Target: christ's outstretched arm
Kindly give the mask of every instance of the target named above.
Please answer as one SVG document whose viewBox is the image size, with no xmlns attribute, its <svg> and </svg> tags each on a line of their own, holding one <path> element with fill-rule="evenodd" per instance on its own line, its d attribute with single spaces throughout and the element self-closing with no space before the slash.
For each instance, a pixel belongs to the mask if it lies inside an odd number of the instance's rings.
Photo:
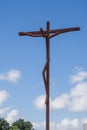
<svg viewBox="0 0 87 130">
<path fill-rule="evenodd" d="M 35 33 L 27 32 L 19 32 L 19 36 L 24 36 L 28 35 L 26 36 L 38 37 L 42 37 L 42 34 L 37 33 L 39 34 Z"/>
</svg>

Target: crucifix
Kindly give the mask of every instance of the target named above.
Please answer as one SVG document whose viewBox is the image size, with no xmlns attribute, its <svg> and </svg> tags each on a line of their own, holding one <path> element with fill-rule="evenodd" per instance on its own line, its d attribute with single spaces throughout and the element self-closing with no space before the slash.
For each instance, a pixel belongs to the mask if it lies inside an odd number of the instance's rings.
<svg viewBox="0 0 87 130">
<path fill-rule="evenodd" d="M 50 39 L 60 34 L 73 31 L 79 31 L 80 29 L 80 27 L 66 28 L 62 29 L 58 29 L 50 30 L 50 22 L 48 21 L 46 25 L 46 30 L 43 30 L 41 27 L 39 31 L 25 32 L 19 32 L 19 36 L 26 36 L 37 37 L 41 37 L 45 38 L 46 42 L 46 62 L 42 72 L 43 79 L 46 93 L 46 97 L 45 101 L 46 107 L 46 130 L 49 130 L 49 115 L 50 115 L 49 111 L 50 105 L 49 107 L 50 103 L 49 105 L 50 101 L 49 103 L 50 91 L 50 79 L 49 81 L 50 77 L 49 79 L 50 75 Z"/>
</svg>

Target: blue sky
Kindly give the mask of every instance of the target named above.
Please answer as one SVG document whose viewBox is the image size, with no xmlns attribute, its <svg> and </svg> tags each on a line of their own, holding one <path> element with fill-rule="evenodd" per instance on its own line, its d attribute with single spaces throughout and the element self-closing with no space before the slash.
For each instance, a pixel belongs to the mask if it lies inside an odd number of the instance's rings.
<svg viewBox="0 0 87 130">
<path fill-rule="evenodd" d="M 71 32 L 67 33 L 57 36 L 50 41 L 51 45 L 50 50 L 51 55 L 50 68 L 50 97 L 51 103 L 50 118 L 51 130 L 58 129 L 62 130 L 66 130 L 70 129 L 75 130 L 82 129 L 82 124 L 87 122 L 87 105 L 86 101 L 87 97 L 87 62 L 86 58 L 87 54 L 87 14 L 86 16 L 87 8 L 87 1 L 75 0 L 43 0 L 45 1 L 37 0 L 38 1 L 32 0 L 27 0 L 25 1 L 21 0 L 17 0 L 13 1 L 9 0 L 8 1 L 2 0 L 4 1 L 0 1 L 0 116 L 5 118 L 11 123 L 19 118 L 23 118 L 32 122 L 36 129 L 44 129 L 45 113 L 45 108 L 44 104 L 45 98 L 45 91 L 42 76 L 42 70 L 44 66 L 45 62 L 45 41 L 43 38 L 21 37 L 18 36 L 18 32 L 23 31 L 37 31 L 41 28 L 46 29 L 46 22 L 50 20 L 51 29 L 58 29 L 63 28 L 80 26 L 81 31 Z"/>
</svg>

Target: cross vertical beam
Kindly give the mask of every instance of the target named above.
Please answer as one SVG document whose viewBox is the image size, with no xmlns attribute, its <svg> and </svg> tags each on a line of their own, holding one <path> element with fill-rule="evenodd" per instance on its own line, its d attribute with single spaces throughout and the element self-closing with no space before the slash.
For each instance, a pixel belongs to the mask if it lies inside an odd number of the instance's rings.
<svg viewBox="0 0 87 130">
<path fill-rule="evenodd" d="M 49 89 L 50 85 L 50 79 L 49 81 L 50 77 L 50 40 L 49 42 L 50 38 L 49 39 L 50 35 L 50 22 L 47 22 L 47 28 L 46 26 L 47 30 L 47 34 L 44 35 L 43 30 L 42 28 L 41 30 L 44 37 L 45 35 L 46 45 L 46 62 L 44 68 L 42 72 L 44 82 L 46 93 L 46 97 L 45 101 L 46 107 L 46 130 L 49 130 L 49 118 L 50 114 L 49 110 L 50 104 L 49 100 L 50 94 L 50 87 Z"/>
<path fill-rule="evenodd" d="M 50 114 L 49 110 L 49 107 L 50 103 L 49 105 L 50 101 L 49 103 L 50 91 L 49 92 L 50 88 L 49 90 L 50 84 L 49 78 L 50 74 L 50 63 L 49 65 L 50 61 L 50 44 L 49 39 L 50 41 L 49 36 L 50 26 L 50 22 L 47 22 L 47 30 L 46 43 L 46 61 L 48 61 L 47 72 L 47 76 L 46 74 L 47 78 L 47 93 L 46 94 L 48 98 L 47 100 L 49 101 L 46 103 L 46 130 L 49 130 L 49 121 L 50 123 L 49 118 L 49 112 Z"/>
</svg>

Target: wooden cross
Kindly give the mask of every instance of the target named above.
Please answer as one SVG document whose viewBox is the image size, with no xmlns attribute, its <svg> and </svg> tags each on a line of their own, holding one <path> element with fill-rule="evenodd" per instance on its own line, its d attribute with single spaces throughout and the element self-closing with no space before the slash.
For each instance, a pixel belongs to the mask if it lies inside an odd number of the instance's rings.
<svg viewBox="0 0 87 130">
<path fill-rule="evenodd" d="M 50 22 L 48 21 L 47 23 L 46 30 L 43 30 L 41 27 L 39 31 L 27 32 L 19 32 L 19 36 L 28 36 L 37 37 L 41 37 L 45 38 L 46 42 L 46 62 L 42 72 L 44 83 L 45 88 L 46 92 L 46 97 L 45 101 L 46 107 L 46 130 L 49 130 L 49 104 L 50 90 L 50 83 L 49 79 L 50 75 L 50 38 L 52 38 L 60 34 L 73 31 L 79 31 L 80 29 L 80 27 L 66 28 L 62 29 L 58 29 L 50 30 Z"/>
</svg>

